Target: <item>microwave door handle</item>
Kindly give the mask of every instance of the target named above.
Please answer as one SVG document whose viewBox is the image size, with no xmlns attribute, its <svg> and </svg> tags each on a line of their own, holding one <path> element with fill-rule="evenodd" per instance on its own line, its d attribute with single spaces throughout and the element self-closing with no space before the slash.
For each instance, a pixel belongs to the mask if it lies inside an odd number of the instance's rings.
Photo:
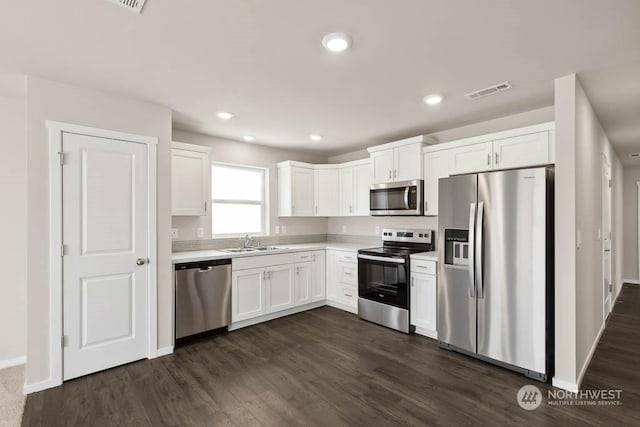
<svg viewBox="0 0 640 427">
<path fill-rule="evenodd" d="M 484 206 L 484 202 L 479 202 L 477 210 L 476 235 L 475 258 L 476 282 L 477 284 L 477 294 L 478 298 L 484 298 L 483 268 L 483 228 Z"/>
<path fill-rule="evenodd" d="M 408 210 L 410 209 L 409 202 L 410 187 L 408 185 L 405 189 L 404 195 L 404 199 L 405 209 Z"/>
<path fill-rule="evenodd" d="M 469 252 L 469 261 L 468 268 L 470 284 L 469 289 L 469 294 L 473 299 L 476 295 L 475 282 L 474 268 L 475 264 L 475 244 L 474 246 L 475 238 L 476 210 L 476 203 L 471 203 L 470 206 L 469 221 L 469 225 L 468 244 L 470 249 Z"/>
</svg>

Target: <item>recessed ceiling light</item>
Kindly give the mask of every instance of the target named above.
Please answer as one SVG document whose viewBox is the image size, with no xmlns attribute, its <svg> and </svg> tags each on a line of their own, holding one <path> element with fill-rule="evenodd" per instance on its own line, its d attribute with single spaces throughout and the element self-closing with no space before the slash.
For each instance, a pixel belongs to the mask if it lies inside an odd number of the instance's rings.
<svg viewBox="0 0 640 427">
<path fill-rule="evenodd" d="M 335 53 L 339 53 L 344 51 L 348 49 L 351 45 L 351 38 L 347 34 L 339 32 L 335 32 L 327 35 L 322 39 L 322 43 L 325 48 L 330 51 Z"/>
<path fill-rule="evenodd" d="M 221 111 L 217 113 L 217 117 L 223 120 L 228 120 L 234 117 L 234 114 L 225 111 Z"/>
<path fill-rule="evenodd" d="M 312 141 L 320 141 L 322 140 L 322 136 L 318 134 L 312 134 L 309 136 Z"/>
<path fill-rule="evenodd" d="M 430 94 L 423 98 L 423 100 L 426 104 L 431 105 L 436 105 L 441 103 L 444 97 L 440 94 Z"/>
<path fill-rule="evenodd" d="M 256 140 L 255 136 L 251 135 L 246 135 L 244 136 L 243 137 L 244 141 L 251 142 Z"/>
</svg>

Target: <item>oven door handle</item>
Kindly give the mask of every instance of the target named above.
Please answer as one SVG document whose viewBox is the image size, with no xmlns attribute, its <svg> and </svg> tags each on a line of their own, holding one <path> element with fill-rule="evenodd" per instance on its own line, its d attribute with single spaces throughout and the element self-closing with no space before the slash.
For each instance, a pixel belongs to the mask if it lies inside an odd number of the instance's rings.
<svg viewBox="0 0 640 427">
<path fill-rule="evenodd" d="M 376 261 L 392 263 L 401 264 L 405 264 L 406 262 L 407 261 L 403 258 L 383 257 L 369 255 L 359 254 L 357 259 L 360 259 Z"/>
</svg>

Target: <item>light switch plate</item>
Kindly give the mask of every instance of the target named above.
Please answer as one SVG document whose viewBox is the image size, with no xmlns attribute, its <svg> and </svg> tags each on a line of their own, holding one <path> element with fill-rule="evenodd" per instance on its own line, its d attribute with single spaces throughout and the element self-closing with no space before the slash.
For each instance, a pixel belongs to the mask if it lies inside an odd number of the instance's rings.
<svg viewBox="0 0 640 427">
<path fill-rule="evenodd" d="M 347 231 L 347 227 L 346 225 L 342 225 L 341 228 L 342 233 L 346 233 Z"/>
<path fill-rule="evenodd" d="M 204 228 L 200 227 L 198 228 L 197 229 L 197 237 L 200 238 L 204 237 Z"/>
<path fill-rule="evenodd" d="M 580 249 L 582 245 L 582 239 L 581 232 L 579 231 L 577 231 L 577 249 Z"/>
<path fill-rule="evenodd" d="M 173 240 L 174 239 L 178 239 L 179 237 L 179 230 L 176 228 L 172 228 L 171 235 Z"/>
<path fill-rule="evenodd" d="M 375 228 L 375 234 L 378 235 L 380 234 L 380 228 L 381 227 L 377 226 Z"/>
<path fill-rule="evenodd" d="M 277 225 L 275 227 L 275 234 L 280 234 L 280 227 L 281 226 Z"/>
</svg>

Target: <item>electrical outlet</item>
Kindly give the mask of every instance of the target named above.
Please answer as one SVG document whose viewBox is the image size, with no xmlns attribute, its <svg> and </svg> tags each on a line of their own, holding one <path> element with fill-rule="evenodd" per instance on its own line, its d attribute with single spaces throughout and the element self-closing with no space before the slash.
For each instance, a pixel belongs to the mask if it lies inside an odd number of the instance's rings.
<svg viewBox="0 0 640 427">
<path fill-rule="evenodd" d="M 281 226 L 277 225 L 275 227 L 275 234 L 280 234 L 280 227 Z"/>
<path fill-rule="evenodd" d="M 346 233 L 347 231 L 347 227 L 346 225 L 342 225 L 341 228 L 342 233 Z"/>
<path fill-rule="evenodd" d="M 286 234 L 287 232 L 287 227 L 286 225 L 282 225 L 281 228 L 282 234 Z"/>
<path fill-rule="evenodd" d="M 582 239 L 581 232 L 579 231 L 577 231 L 577 249 L 580 249 L 582 245 Z"/>
<path fill-rule="evenodd" d="M 171 235 L 172 239 L 178 239 L 179 237 L 179 230 L 176 228 L 172 228 Z"/>
<path fill-rule="evenodd" d="M 602 233 L 600 228 L 598 228 L 597 233 L 597 239 L 600 240 L 602 236 Z"/>
<path fill-rule="evenodd" d="M 380 228 L 381 227 L 377 226 L 375 228 L 375 234 L 378 235 L 380 234 Z"/>
<path fill-rule="evenodd" d="M 197 237 L 199 238 L 203 238 L 204 236 L 204 228 L 200 227 L 198 228 L 197 229 Z"/>
</svg>

